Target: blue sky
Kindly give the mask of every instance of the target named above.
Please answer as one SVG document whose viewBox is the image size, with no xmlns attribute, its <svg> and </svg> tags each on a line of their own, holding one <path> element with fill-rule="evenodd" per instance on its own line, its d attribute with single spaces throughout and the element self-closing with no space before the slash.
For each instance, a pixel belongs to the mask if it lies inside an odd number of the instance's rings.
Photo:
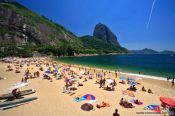
<svg viewBox="0 0 175 116">
<path fill-rule="evenodd" d="M 116 35 L 121 45 L 129 49 L 136 49 L 151 48 L 157 50 L 175 50 L 175 0 L 156 0 L 149 27 L 147 30 L 146 26 L 148 21 L 151 8 L 153 0 L 16 0 L 25 6 L 41 15 L 45 16 L 57 23 L 62 25 L 66 28 L 74 33 L 78 36 L 89 35 L 87 34 L 93 35 L 93 30 L 96 24 L 100 22 L 108 26 Z"/>
</svg>

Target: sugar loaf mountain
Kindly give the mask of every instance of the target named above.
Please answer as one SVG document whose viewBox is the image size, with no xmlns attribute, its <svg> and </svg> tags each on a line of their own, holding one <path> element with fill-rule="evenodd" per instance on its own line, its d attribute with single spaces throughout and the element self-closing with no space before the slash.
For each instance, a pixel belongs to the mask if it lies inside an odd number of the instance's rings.
<svg viewBox="0 0 175 116">
<path fill-rule="evenodd" d="M 33 52 L 38 52 L 42 54 L 51 54 L 57 56 L 71 55 L 84 54 L 93 54 L 116 53 L 126 53 L 127 49 L 123 48 L 119 43 L 115 34 L 113 34 L 111 30 L 105 25 L 100 23 L 96 25 L 94 31 L 93 36 L 89 35 L 81 37 L 78 37 L 68 30 L 62 26 L 43 16 L 41 16 L 16 2 L 10 2 L 6 0 L 1 0 L 0 5 L 0 57 L 9 56 L 22 56 L 26 57 L 31 56 Z"/>
</svg>

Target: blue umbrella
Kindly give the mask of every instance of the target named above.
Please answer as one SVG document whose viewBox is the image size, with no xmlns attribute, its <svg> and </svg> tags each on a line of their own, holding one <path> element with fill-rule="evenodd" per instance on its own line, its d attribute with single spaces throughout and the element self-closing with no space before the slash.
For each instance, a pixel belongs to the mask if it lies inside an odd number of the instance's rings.
<svg viewBox="0 0 175 116">
<path fill-rule="evenodd" d="M 128 78 L 128 80 L 135 81 L 135 79 L 133 78 Z"/>
<path fill-rule="evenodd" d="M 58 70 L 53 70 L 53 72 L 58 73 Z"/>
<path fill-rule="evenodd" d="M 45 73 L 52 73 L 50 72 L 52 71 L 49 70 L 45 71 Z"/>
<path fill-rule="evenodd" d="M 120 80 L 126 80 L 126 78 L 124 77 L 119 77 Z"/>
<path fill-rule="evenodd" d="M 130 85 L 137 85 L 137 83 L 135 82 L 130 82 Z"/>
<path fill-rule="evenodd" d="M 85 99 L 90 100 L 95 100 L 96 99 L 94 95 L 91 94 L 87 94 L 83 96 Z"/>
</svg>

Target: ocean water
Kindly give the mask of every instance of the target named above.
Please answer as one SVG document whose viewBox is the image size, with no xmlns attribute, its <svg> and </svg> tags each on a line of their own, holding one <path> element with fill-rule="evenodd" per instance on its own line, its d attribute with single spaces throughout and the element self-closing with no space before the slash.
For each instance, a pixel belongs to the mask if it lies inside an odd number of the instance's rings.
<svg viewBox="0 0 175 116">
<path fill-rule="evenodd" d="M 134 73 L 138 74 L 140 72 L 141 74 L 148 75 L 163 77 L 171 76 L 175 77 L 175 55 L 163 54 L 122 54 L 118 55 L 107 55 L 91 56 L 73 57 L 65 57 L 57 59 L 59 60 L 59 61 L 73 64 L 77 64 L 81 65 L 94 67 L 106 69 L 115 70 L 120 70 L 121 72 Z"/>
</svg>

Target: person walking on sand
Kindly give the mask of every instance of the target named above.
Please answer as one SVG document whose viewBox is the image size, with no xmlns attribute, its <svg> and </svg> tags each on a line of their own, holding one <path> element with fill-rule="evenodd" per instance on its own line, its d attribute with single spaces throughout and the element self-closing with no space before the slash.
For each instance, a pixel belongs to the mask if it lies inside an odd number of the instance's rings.
<svg viewBox="0 0 175 116">
<path fill-rule="evenodd" d="M 36 73 L 37 78 L 38 77 L 39 79 L 40 74 L 38 70 Z"/>
<path fill-rule="evenodd" d="M 118 75 L 117 74 L 117 70 L 115 70 L 115 71 L 116 79 Z"/>
<path fill-rule="evenodd" d="M 100 89 L 102 87 L 103 83 L 102 77 L 100 80 Z"/>
<path fill-rule="evenodd" d="M 175 78 L 173 78 L 172 81 L 172 87 L 174 87 L 174 80 Z"/>
<path fill-rule="evenodd" d="M 117 110 L 116 108 L 115 113 L 113 113 L 113 116 L 120 116 L 119 112 L 118 114 L 118 108 Z"/>
<path fill-rule="evenodd" d="M 104 76 L 105 78 L 106 74 L 104 71 Z"/>
<path fill-rule="evenodd" d="M 170 77 L 167 76 L 167 82 L 169 82 Z"/>
<path fill-rule="evenodd" d="M 104 88 L 105 84 L 106 81 L 104 77 L 102 86 L 103 86 Z"/>
</svg>

